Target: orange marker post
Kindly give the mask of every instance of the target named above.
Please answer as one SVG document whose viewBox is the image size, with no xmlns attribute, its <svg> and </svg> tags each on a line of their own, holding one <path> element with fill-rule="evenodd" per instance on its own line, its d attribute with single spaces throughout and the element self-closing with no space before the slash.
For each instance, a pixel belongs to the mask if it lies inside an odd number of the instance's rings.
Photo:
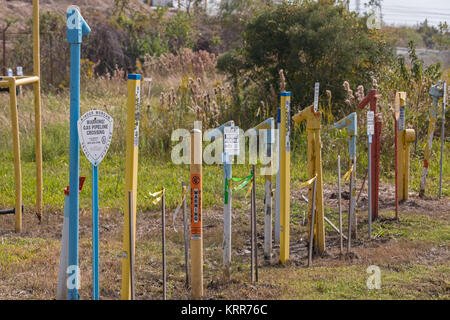
<svg viewBox="0 0 450 320">
<path fill-rule="evenodd" d="M 202 227 L 202 132 L 198 129 L 193 129 L 191 132 L 191 162 L 190 166 L 191 194 L 191 237 L 190 241 L 191 259 L 191 291 L 193 299 L 200 299 L 203 295 L 203 250 Z"/>
</svg>

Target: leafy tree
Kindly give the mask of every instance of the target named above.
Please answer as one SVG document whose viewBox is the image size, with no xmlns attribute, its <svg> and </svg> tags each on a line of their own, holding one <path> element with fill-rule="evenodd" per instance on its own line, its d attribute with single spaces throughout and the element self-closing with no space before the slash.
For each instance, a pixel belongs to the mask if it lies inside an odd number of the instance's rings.
<svg viewBox="0 0 450 320">
<path fill-rule="evenodd" d="M 356 14 L 348 12 L 343 5 L 323 4 L 305 0 L 301 5 L 282 4 L 268 7 L 249 21 L 243 34 L 243 46 L 220 57 L 218 63 L 219 69 L 239 78 L 244 87 L 252 86 L 263 89 L 254 104 L 246 107 L 255 108 L 274 90 L 279 91 L 279 69 L 285 70 L 288 90 L 293 92 L 294 112 L 312 103 L 313 99 L 315 82 L 321 82 L 321 93 L 328 89 L 333 93 L 335 110 L 345 108 L 343 103 L 345 91 L 341 87 L 345 79 L 353 85 L 371 83 L 370 75 L 374 75 L 378 66 L 386 62 L 392 51 L 377 30 L 369 30 L 366 25 L 366 18 L 358 18 Z M 250 114 L 249 121 L 256 113 Z M 275 113 L 275 105 L 271 110 Z"/>
</svg>

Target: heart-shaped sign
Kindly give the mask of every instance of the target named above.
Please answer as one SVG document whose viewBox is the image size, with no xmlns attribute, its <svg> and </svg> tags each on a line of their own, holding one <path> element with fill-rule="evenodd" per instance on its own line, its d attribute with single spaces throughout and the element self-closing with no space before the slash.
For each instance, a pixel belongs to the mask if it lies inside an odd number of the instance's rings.
<svg viewBox="0 0 450 320">
<path fill-rule="evenodd" d="M 103 111 L 97 110 L 91 110 L 84 114 L 78 121 L 78 133 L 82 150 L 89 161 L 93 166 L 98 166 L 105 156 L 109 148 L 112 137 L 113 127 L 113 118 Z"/>
</svg>

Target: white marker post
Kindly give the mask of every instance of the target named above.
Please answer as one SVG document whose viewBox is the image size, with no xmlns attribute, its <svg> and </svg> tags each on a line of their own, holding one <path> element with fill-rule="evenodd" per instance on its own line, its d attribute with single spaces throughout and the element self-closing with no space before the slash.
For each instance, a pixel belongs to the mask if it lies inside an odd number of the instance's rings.
<svg viewBox="0 0 450 320">
<path fill-rule="evenodd" d="M 447 92 L 447 83 L 448 82 L 444 81 L 443 103 L 442 112 L 442 117 L 441 122 L 442 120 L 441 127 L 441 144 L 440 165 L 440 173 L 439 194 L 439 200 L 442 196 L 442 188 L 443 168 L 443 156 L 444 148 L 445 128 L 445 114 L 446 110 Z"/>
<path fill-rule="evenodd" d="M 369 199 L 368 200 L 368 231 L 369 239 L 371 239 L 372 210 L 372 178 L 371 161 L 372 157 L 371 153 L 372 147 L 372 137 L 374 134 L 374 111 L 368 111 L 367 114 L 367 124 L 368 146 L 368 187 L 369 185 L 368 195 Z"/>
<path fill-rule="evenodd" d="M 99 300 L 99 210 L 98 197 L 98 167 L 100 163 L 104 158 L 109 148 L 111 142 L 113 129 L 113 118 L 103 111 L 97 110 L 91 110 L 84 114 L 77 122 L 78 128 L 78 134 L 81 147 L 86 157 L 92 165 L 92 232 L 93 258 L 92 262 L 93 282 L 93 300 Z"/>
<path fill-rule="evenodd" d="M 234 126 L 234 121 L 231 121 L 220 127 L 219 132 L 223 127 L 223 152 L 222 156 L 223 168 L 224 190 L 224 226 L 223 249 L 223 269 L 225 278 L 230 279 L 231 275 L 231 255 L 232 209 L 231 181 L 232 177 L 232 156 L 239 155 L 240 147 L 239 127 Z"/>
</svg>

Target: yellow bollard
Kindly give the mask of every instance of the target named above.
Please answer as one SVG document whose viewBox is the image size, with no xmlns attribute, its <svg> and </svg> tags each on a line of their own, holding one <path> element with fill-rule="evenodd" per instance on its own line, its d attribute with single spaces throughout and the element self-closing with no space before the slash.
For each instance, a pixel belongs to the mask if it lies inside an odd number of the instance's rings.
<svg viewBox="0 0 450 320">
<path fill-rule="evenodd" d="M 17 99 L 16 90 L 16 81 L 14 77 L 10 77 L 9 80 L 10 104 L 11 113 L 12 129 L 14 156 L 15 182 L 15 231 L 19 233 L 22 232 L 22 177 L 21 173 L 20 150 L 19 125 L 18 120 Z"/>
<path fill-rule="evenodd" d="M 203 295 L 203 250 L 202 227 L 202 132 L 198 129 L 193 129 L 191 132 L 191 162 L 190 166 L 191 194 L 191 237 L 190 241 L 191 259 L 191 281 L 192 299 L 200 299 Z"/>
<path fill-rule="evenodd" d="M 292 117 L 294 123 L 298 124 L 306 119 L 306 127 L 308 135 L 308 148 L 307 152 L 308 166 L 308 179 L 313 178 L 317 173 L 317 178 L 314 221 L 314 246 L 315 250 L 322 254 L 325 250 L 325 236 L 324 217 L 323 198 L 322 175 L 321 146 L 321 139 L 320 135 L 321 123 L 321 111 L 315 112 L 313 106 L 309 106 Z M 313 197 L 313 189 L 311 184 L 309 187 L 309 212 L 312 213 Z M 309 226 L 311 222 L 311 217 L 309 214 L 308 221 Z"/>
<path fill-rule="evenodd" d="M 281 92 L 281 105 L 280 107 L 281 111 L 280 144 L 280 262 L 284 265 L 288 259 L 289 261 L 289 243 L 290 235 L 289 231 L 290 213 L 290 118 L 290 112 L 291 92 Z"/>
<path fill-rule="evenodd" d="M 136 225 L 137 182 L 138 162 L 138 149 L 139 127 L 140 88 L 141 76 L 137 74 L 129 74 L 127 84 L 128 93 L 127 106 L 126 142 L 126 161 L 125 184 L 124 222 L 123 227 L 123 247 L 122 270 L 121 300 L 131 300 L 131 285 L 130 262 L 130 232 L 129 209 L 129 191 L 132 191 L 133 217 L 133 235 L 135 235 Z M 134 249 L 135 245 L 135 237 L 133 237 L 131 245 Z"/>
</svg>

